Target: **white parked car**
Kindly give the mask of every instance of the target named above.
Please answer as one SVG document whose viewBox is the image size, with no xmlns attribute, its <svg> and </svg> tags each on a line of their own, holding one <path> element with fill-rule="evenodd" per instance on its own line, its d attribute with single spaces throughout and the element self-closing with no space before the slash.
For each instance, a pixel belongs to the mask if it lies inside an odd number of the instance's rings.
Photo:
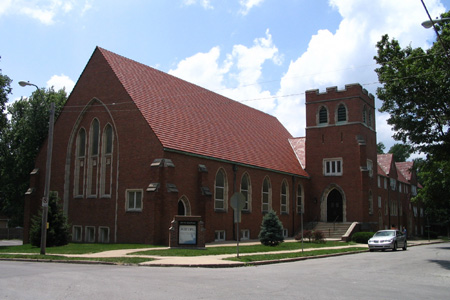
<svg viewBox="0 0 450 300">
<path fill-rule="evenodd" d="M 381 250 L 383 251 L 387 249 L 391 249 L 394 251 L 401 247 L 403 250 L 407 250 L 407 242 L 406 237 L 401 231 L 397 230 L 381 230 L 376 232 L 373 237 L 369 239 L 368 244 L 369 249 L 371 252 L 375 250 Z"/>
</svg>

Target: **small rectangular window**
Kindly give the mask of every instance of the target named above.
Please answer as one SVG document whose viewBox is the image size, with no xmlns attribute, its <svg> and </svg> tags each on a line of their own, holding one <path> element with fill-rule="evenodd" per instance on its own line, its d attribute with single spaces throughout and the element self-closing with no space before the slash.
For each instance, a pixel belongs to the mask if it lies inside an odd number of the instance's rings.
<svg viewBox="0 0 450 300">
<path fill-rule="evenodd" d="M 128 190 L 127 193 L 127 211 L 142 211 L 142 190 Z"/>
<path fill-rule="evenodd" d="M 73 226 L 73 230 L 72 239 L 74 242 L 81 242 L 82 240 L 82 227 L 80 226 Z"/>
<path fill-rule="evenodd" d="M 109 243 L 109 228 L 107 227 L 99 227 L 99 240 L 98 238 L 99 243 Z"/>
<path fill-rule="evenodd" d="M 86 226 L 85 233 L 86 234 L 85 238 L 85 242 L 90 243 L 94 243 L 95 241 L 95 227 L 91 226 Z"/>
<path fill-rule="evenodd" d="M 250 238 L 250 231 L 247 229 L 243 229 L 245 230 L 241 230 L 241 240 L 249 240 Z"/>
<path fill-rule="evenodd" d="M 215 232 L 215 241 L 225 241 L 225 230 L 218 230 L 216 231 Z"/>
<path fill-rule="evenodd" d="M 324 175 L 327 176 L 341 176 L 343 172 L 342 164 L 342 160 L 341 158 L 338 158 L 334 159 L 325 159 L 324 162 Z"/>
</svg>

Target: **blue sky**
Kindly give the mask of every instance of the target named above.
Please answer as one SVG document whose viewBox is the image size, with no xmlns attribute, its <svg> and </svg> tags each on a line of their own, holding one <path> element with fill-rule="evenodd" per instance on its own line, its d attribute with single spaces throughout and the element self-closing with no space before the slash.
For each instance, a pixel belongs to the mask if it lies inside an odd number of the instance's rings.
<svg viewBox="0 0 450 300">
<path fill-rule="evenodd" d="M 304 91 L 311 89 L 324 90 L 332 85 L 343 89 L 345 84 L 359 83 L 374 95 L 378 86 L 373 57 L 376 53 L 375 43 L 386 33 L 399 40 L 401 45 L 428 48 L 435 39 L 433 30 L 423 28 L 420 23 L 428 18 L 420 0 L 196 0 L 130 0 L 126 1 L 102 0 L 0 0 L 0 69 L 13 80 L 11 101 L 31 94 L 33 87 L 22 88 L 16 83 L 21 80 L 30 81 L 41 87 L 53 86 L 58 89 L 64 86 L 70 93 L 94 50 L 98 46 L 184 79 L 276 116 L 294 136 L 304 136 L 305 122 Z M 386 124 L 387 114 L 377 113 L 377 138 L 389 148 L 394 144 L 390 127 Z M 450 9 L 450 0 L 423 0 L 433 18 Z"/>
</svg>

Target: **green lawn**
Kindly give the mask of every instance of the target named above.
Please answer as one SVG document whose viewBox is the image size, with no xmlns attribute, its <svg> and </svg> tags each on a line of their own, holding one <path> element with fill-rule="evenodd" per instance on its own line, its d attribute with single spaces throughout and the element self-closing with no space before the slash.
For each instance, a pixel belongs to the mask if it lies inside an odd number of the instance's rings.
<svg viewBox="0 0 450 300">
<path fill-rule="evenodd" d="M 237 253 L 236 245 L 230 246 L 209 247 L 200 250 L 196 249 L 165 249 L 141 251 L 131 253 L 128 255 L 141 255 L 174 256 L 193 256 L 212 255 L 233 254 Z M 253 245 L 239 245 L 239 253 L 246 253 L 267 252 L 291 250 L 297 250 L 301 249 L 301 243 L 297 242 L 285 242 L 275 247 L 265 246 L 261 244 Z M 303 245 L 304 249 L 313 248 L 331 247 L 352 245 L 356 244 L 352 242 L 348 243 L 337 241 L 329 241 L 325 243 L 314 243 L 304 242 Z"/>
<path fill-rule="evenodd" d="M 56 247 L 46 247 L 46 254 L 81 254 L 96 253 L 106 251 L 124 249 L 154 248 L 161 247 L 160 246 L 137 244 L 87 244 L 69 243 L 68 245 Z M 0 246 L 0 253 L 33 253 L 40 254 L 40 248 L 32 246 L 29 243 L 24 245 L 16 246 Z"/>
<path fill-rule="evenodd" d="M 70 257 L 54 255 L 48 255 L 32 254 L 28 255 L 14 254 L 0 254 L 0 259 L 14 259 L 35 260 L 58 261 L 84 261 L 103 262 L 107 262 L 117 264 L 138 264 L 144 262 L 152 261 L 153 259 L 149 258 L 127 257 L 119 257 L 97 258 Z"/>
<path fill-rule="evenodd" d="M 357 247 L 352 247 L 350 248 L 336 249 L 332 249 L 314 250 L 302 252 L 296 252 L 276 254 L 271 254 L 240 256 L 239 258 L 235 257 L 227 258 L 225 260 L 244 262 L 269 261 L 285 259 L 293 258 L 306 257 L 317 256 L 322 255 L 342 253 L 362 251 L 368 250 L 363 248 Z"/>
<path fill-rule="evenodd" d="M 154 250 L 140 251 L 129 254 L 133 255 L 170 256 L 191 256 L 214 255 L 229 254 L 233 255 L 237 253 L 235 245 L 212 247 L 200 250 L 192 249 L 158 249 L 162 246 L 145 245 L 139 244 L 69 244 L 65 246 L 57 247 L 49 247 L 46 249 L 47 255 L 40 255 L 40 248 L 28 244 L 20 246 L 0 246 L 0 258 L 9 259 L 30 259 L 56 261 L 60 260 L 69 261 L 86 261 L 109 262 L 117 264 L 139 264 L 139 263 L 153 260 L 149 258 L 122 257 L 100 258 L 67 257 L 57 254 L 82 254 L 95 253 L 112 250 L 124 249 L 155 248 Z M 240 245 L 239 250 L 239 254 L 247 254 L 265 252 L 268 254 L 262 254 L 236 257 L 228 258 L 228 260 L 246 262 L 250 262 L 266 260 L 278 260 L 288 258 L 293 258 L 307 256 L 313 256 L 336 253 L 354 252 L 362 249 L 352 242 L 348 243 L 336 241 L 329 241 L 325 243 L 315 243 L 303 242 L 303 249 L 313 248 L 334 247 L 351 245 L 355 245 L 355 247 L 340 249 L 323 249 L 301 252 L 293 252 L 281 254 L 270 253 L 276 251 L 286 251 L 301 250 L 301 243 L 297 242 L 286 242 L 275 247 L 265 246 L 260 244 L 252 245 Z"/>
</svg>

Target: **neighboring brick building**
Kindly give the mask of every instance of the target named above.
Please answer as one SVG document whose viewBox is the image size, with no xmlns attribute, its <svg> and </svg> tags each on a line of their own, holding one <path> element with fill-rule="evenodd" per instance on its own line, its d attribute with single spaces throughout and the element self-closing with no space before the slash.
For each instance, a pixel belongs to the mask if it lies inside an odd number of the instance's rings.
<svg viewBox="0 0 450 300">
<path fill-rule="evenodd" d="M 172 76 L 100 48 L 96 48 L 55 124 L 51 190 L 58 192 L 73 229 L 73 240 L 80 242 L 102 242 L 168 244 L 170 224 L 175 215 L 199 215 L 204 223 L 206 242 L 235 239 L 233 212 L 228 201 L 234 192 L 242 191 L 247 200 L 240 226 L 242 238 L 257 239 L 263 214 L 271 209 L 276 211 L 284 225 L 286 237 L 294 235 L 300 228 L 300 211 L 304 207 L 304 222 L 360 222 L 377 227 L 381 207 L 373 206 L 379 195 L 377 166 L 374 98 L 357 85 L 347 85 L 345 92 L 330 88 L 323 95 L 315 91 L 307 91 L 307 119 L 306 138 L 293 138 L 275 117 L 269 115 Z M 35 171 L 31 175 L 31 187 L 25 201 L 24 241 L 27 242 L 31 216 L 39 209 L 44 182 L 46 147 L 37 156 Z M 403 175 L 404 186 L 417 185 L 414 176 Z M 398 175 L 391 172 L 380 174 L 386 178 Z M 396 223 L 406 224 L 411 218 L 405 217 Z M 402 208 L 407 209 L 410 200 L 406 197 Z M 408 168 L 399 168 L 401 174 L 408 174 Z M 381 224 L 388 224 L 384 217 Z"/>
</svg>

